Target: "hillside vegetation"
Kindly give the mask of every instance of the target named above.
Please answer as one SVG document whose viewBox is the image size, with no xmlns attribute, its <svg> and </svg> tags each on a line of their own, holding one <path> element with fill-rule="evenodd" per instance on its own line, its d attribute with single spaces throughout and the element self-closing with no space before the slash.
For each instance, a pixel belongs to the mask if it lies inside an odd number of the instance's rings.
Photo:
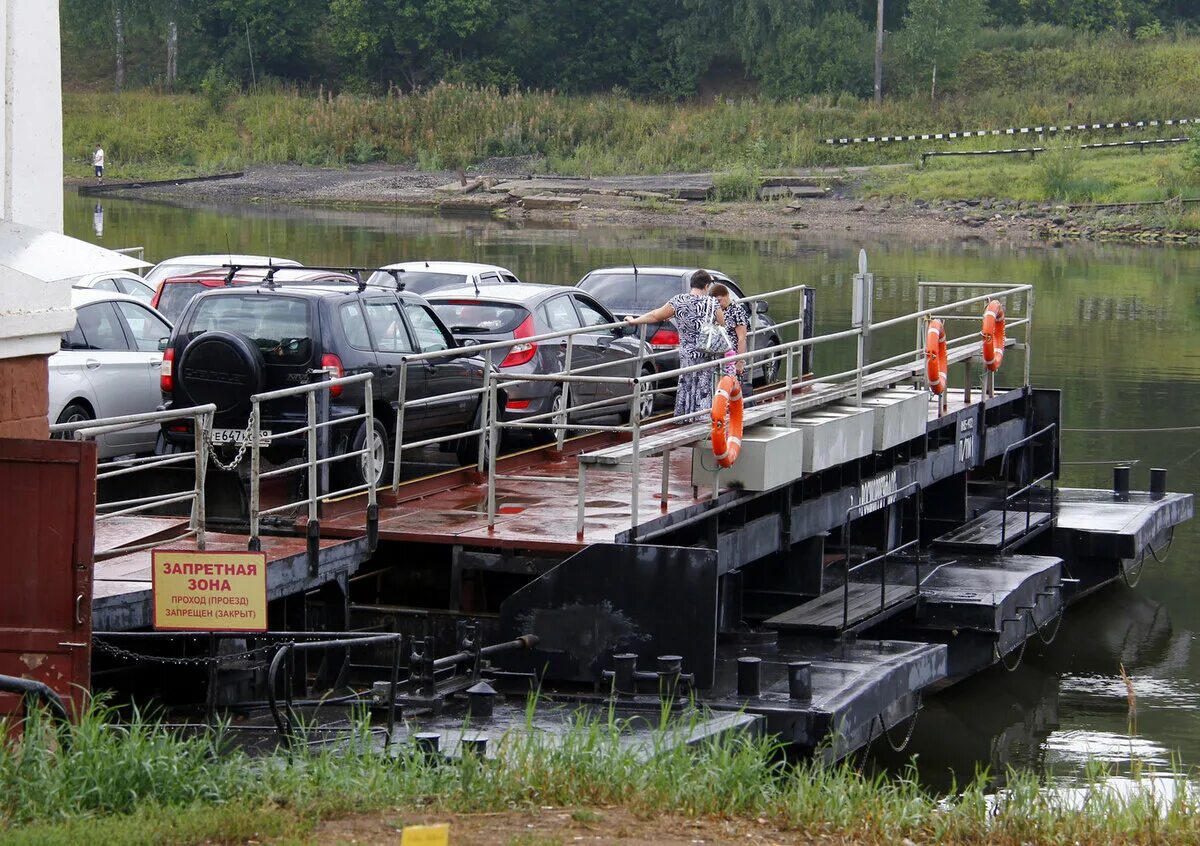
<svg viewBox="0 0 1200 846">
<path fill-rule="evenodd" d="M 92 144 L 104 143 L 112 176 L 145 178 L 235 169 L 254 164 L 291 163 L 330 166 L 377 161 L 436 169 L 458 169 L 491 157 L 531 156 L 538 160 L 536 167 L 558 173 L 590 175 L 743 169 L 754 172 L 818 165 L 847 166 L 912 161 L 936 143 L 836 146 L 823 144 L 824 137 L 991 128 L 1056 123 L 1199 116 L 1195 94 L 1200 88 L 1200 36 L 1139 42 L 1111 35 L 1072 46 L 1033 46 L 1017 51 L 1008 40 L 968 57 L 953 88 L 934 101 L 926 95 L 886 98 L 880 108 L 849 94 L 782 100 L 749 97 L 672 100 L 637 98 L 625 93 L 574 95 L 442 83 L 407 94 L 397 89 L 386 95 L 333 94 L 280 84 L 243 94 L 236 86 L 211 86 L 197 94 L 67 92 L 64 97 L 64 141 L 69 175 L 85 176 Z M 1030 136 L 953 142 L 958 149 L 1027 145 L 1038 140 Z M 1151 136 L 1164 129 L 1137 134 L 1092 133 L 1074 142 Z M 1177 149 L 1155 154 L 1182 168 L 1185 155 Z"/>
</svg>

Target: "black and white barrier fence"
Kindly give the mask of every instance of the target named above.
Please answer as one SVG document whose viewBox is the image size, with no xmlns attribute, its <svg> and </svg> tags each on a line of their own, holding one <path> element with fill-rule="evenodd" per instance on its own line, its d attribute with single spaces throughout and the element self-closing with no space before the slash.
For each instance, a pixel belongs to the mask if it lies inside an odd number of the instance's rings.
<svg viewBox="0 0 1200 846">
<path fill-rule="evenodd" d="M 1047 125 L 986 130 L 857 137 L 830 138 L 824 139 L 824 143 L 831 145 L 845 145 L 867 143 L 887 143 L 938 140 L 952 140 L 982 137 L 1024 135 L 1029 134 L 1042 135 L 1076 131 L 1114 130 L 1150 128 L 1164 126 L 1181 126 L 1200 123 L 1200 118 L 1184 118 L 1179 119 L 1125 121 L 1101 123 L 1056 125 Z"/>
<path fill-rule="evenodd" d="M 921 153 L 921 165 L 925 164 L 928 158 L 935 157 L 1010 155 L 1028 154 L 1032 159 L 1038 153 L 1044 152 L 1050 148 L 1038 147 L 996 149 L 992 150 L 956 150 L 926 151 Z M 1191 138 L 1185 137 L 1174 138 L 1124 141 L 1120 142 L 1102 142 L 1083 144 L 1070 149 L 1090 150 L 1088 149 L 1135 148 L 1143 149 L 1148 146 L 1161 146 L 1188 142 Z"/>
</svg>

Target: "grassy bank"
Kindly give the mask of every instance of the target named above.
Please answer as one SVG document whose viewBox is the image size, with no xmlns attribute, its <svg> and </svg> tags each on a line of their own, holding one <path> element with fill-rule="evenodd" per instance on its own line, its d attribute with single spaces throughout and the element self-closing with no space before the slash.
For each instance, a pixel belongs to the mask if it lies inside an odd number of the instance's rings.
<svg viewBox="0 0 1200 846">
<path fill-rule="evenodd" d="M 603 719 L 576 719 L 558 745 L 551 745 L 534 732 L 512 735 L 499 745 L 496 759 L 431 762 L 403 748 L 395 758 L 383 755 L 366 727 L 339 747 L 303 746 L 292 754 L 252 759 L 215 736 L 181 738 L 144 719 L 121 726 L 106 724 L 107 714 L 95 709 L 73 730 L 56 729 L 35 718 L 21 739 L 0 747 L 0 843 L 183 843 L 273 838 L 303 839 L 320 820 L 387 808 L 419 808 L 428 813 L 491 812 L 544 807 L 619 807 L 648 818 L 665 813 L 697 818 L 762 819 L 783 830 L 850 843 L 942 842 L 1005 844 L 1042 843 L 1194 843 L 1200 835 L 1195 793 L 1156 803 L 1144 792 L 1123 795 L 1097 786 L 1072 802 L 1042 787 L 1034 775 L 1013 775 L 997 802 L 987 800 L 982 779 L 946 799 L 920 788 L 913 772 L 901 777 L 867 776 L 848 766 L 789 765 L 770 741 L 742 736 L 716 739 L 691 748 L 665 741 L 688 726 L 665 723 L 655 736 L 656 755 L 619 742 L 619 726 Z"/>
</svg>

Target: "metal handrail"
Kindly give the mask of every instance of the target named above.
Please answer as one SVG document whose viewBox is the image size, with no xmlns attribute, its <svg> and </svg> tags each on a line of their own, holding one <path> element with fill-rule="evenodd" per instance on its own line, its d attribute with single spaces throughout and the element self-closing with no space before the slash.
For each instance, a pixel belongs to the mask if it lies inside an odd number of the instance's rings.
<svg viewBox="0 0 1200 846">
<path fill-rule="evenodd" d="M 378 536 L 377 471 L 373 449 L 374 419 L 373 374 L 369 372 L 334 378 L 321 378 L 311 383 L 252 395 L 248 431 L 251 460 L 250 487 L 250 531 L 248 549 L 261 551 L 261 518 L 268 515 L 287 512 L 301 506 L 307 509 L 307 551 L 310 574 L 315 575 L 318 567 L 321 505 L 325 500 L 367 493 L 366 530 L 370 548 L 374 549 Z M 305 435 L 304 461 L 298 465 L 262 473 L 262 404 L 295 395 L 305 397 L 305 424 L 287 432 L 287 436 Z M 263 508 L 261 486 L 264 479 L 279 477 L 294 472 L 305 472 L 306 489 L 304 498 Z M 328 434 L 333 426 L 361 421 L 368 435 L 362 448 L 332 455 L 322 455 L 318 435 Z M 358 460 L 365 457 L 364 483 L 330 491 L 323 490 L 321 470 L 337 462 Z M 330 419 L 328 404 L 332 389 L 361 384 L 364 390 L 363 411 L 344 418 Z M 318 376 L 328 376 L 323 370 Z"/>
<path fill-rule="evenodd" d="M 96 521 L 147 512 L 163 506 L 191 502 L 188 530 L 180 537 L 195 536 L 197 548 L 203 550 L 206 542 L 206 508 L 205 481 L 208 462 L 210 433 L 217 406 L 212 403 L 194 407 L 142 413 L 68 423 L 54 424 L 49 427 L 51 435 L 72 433 L 75 440 L 93 440 L 101 436 L 154 424 L 191 420 L 194 449 L 186 452 L 122 459 L 97 465 L 97 481 L 184 463 L 191 461 L 194 467 L 192 489 L 97 504 Z M 104 551 L 106 559 L 158 545 L 141 543 L 122 546 Z"/>
<path fill-rule="evenodd" d="M 849 628 L 849 600 L 850 574 L 873 563 L 882 561 L 880 568 L 880 592 L 879 613 L 886 611 L 886 565 L 889 558 L 915 546 L 919 547 L 920 540 L 919 523 L 920 519 L 922 486 L 917 482 L 911 482 L 895 490 L 848 508 L 843 526 L 842 538 L 846 548 L 846 563 L 843 590 L 843 631 Z M 917 537 L 870 559 L 864 560 L 851 567 L 852 546 L 851 541 L 851 527 L 855 520 L 884 508 L 889 508 L 906 500 L 911 494 L 915 494 L 918 530 Z M 915 559 L 914 589 L 919 598 L 922 584 L 919 549 Z"/>
<path fill-rule="evenodd" d="M 1052 467 L 1050 471 L 1037 478 L 1030 481 L 1017 490 L 1006 495 L 1002 503 L 1002 518 L 1000 552 L 1004 552 L 1008 546 L 1007 537 L 1007 518 L 1010 503 L 1015 501 L 1019 496 L 1026 495 L 1026 517 L 1023 537 L 1029 533 L 1032 527 L 1033 500 L 1028 495 L 1045 481 L 1050 480 L 1050 514 L 1053 515 L 1056 503 L 1056 490 L 1055 483 L 1056 469 Z M 1051 453 L 1057 455 L 1057 423 L 1051 423 L 1041 429 L 1007 446 L 1002 455 L 1000 474 L 1007 484 L 1007 464 L 1009 456 L 1014 449 L 1028 449 L 1034 446 L 1039 438 L 1047 433 L 1051 434 Z"/>
</svg>

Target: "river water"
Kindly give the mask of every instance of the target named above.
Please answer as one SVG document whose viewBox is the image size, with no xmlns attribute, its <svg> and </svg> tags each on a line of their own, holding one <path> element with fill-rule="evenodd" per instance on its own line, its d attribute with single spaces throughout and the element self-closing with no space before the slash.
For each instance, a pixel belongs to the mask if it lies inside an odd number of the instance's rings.
<svg viewBox="0 0 1200 846">
<path fill-rule="evenodd" d="M 830 240 L 802 233 L 723 233 L 701 229 L 523 226 L 476 218 L 442 218 L 402 213 L 247 204 L 217 208 L 83 198 L 66 193 L 66 234 L 110 247 L 144 246 L 149 261 L 186 253 L 272 253 L 314 264 L 367 266 L 423 258 L 483 261 L 507 266 L 526 281 L 572 283 L 592 268 L 612 264 L 676 264 L 719 268 L 755 292 L 804 283 L 816 288 L 819 333 L 848 326 L 851 282 L 860 248 L 867 249 L 876 279 L 876 319 L 915 310 L 917 281 L 1033 283 L 1036 300 L 1032 369 L 1034 385 L 1063 389 L 1063 485 L 1108 487 L 1114 462 L 1134 460 L 1134 487 L 1147 488 L 1150 467 L 1168 467 L 1170 490 L 1195 491 L 1200 480 L 1200 431 L 1148 432 L 1137 430 L 1200 426 L 1200 249 L 1086 244 L 1063 246 L 992 246 L 976 241 L 914 246 L 899 240 L 877 240 L 867 230 Z M 1032 767 L 1062 781 L 1079 777 L 1089 760 L 1106 762 L 1115 772 L 1200 766 L 1200 649 L 1200 579 L 1195 566 L 1200 543 L 1195 522 L 1179 529 L 1164 565 L 1150 560 L 1135 591 L 1120 584 L 1072 608 L 1052 646 L 1032 642 L 1015 673 L 996 668 L 929 699 L 903 756 L 872 749 L 880 763 L 897 767 L 916 753 L 924 779 L 935 785 L 968 778 L 979 768 Z M 851 350 L 843 347 L 818 351 L 814 366 L 819 375 L 852 366 Z M 912 329 L 883 339 L 878 355 L 914 344 Z M 1136 694 L 1136 725 L 1131 725 L 1123 666 Z M 1015 379 L 1023 358 L 1013 351 L 1004 368 Z M 785 320 L 795 304 L 775 303 L 771 313 Z"/>
</svg>

